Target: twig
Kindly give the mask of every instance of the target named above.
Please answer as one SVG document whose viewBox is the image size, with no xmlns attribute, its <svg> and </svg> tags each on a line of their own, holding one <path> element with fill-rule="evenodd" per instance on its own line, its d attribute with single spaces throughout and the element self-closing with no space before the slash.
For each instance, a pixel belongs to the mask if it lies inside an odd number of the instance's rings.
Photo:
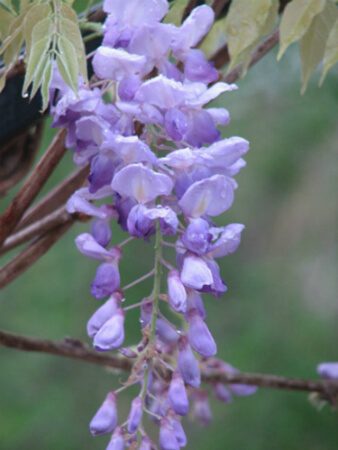
<svg viewBox="0 0 338 450">
<path fill-rule="evenodd" d="M 0 218 L 0 246 L 14 229 L 25 212 L 40 191 L 43 186 L 50 176 L 63 156 L 66 150 L 64 146 L 65 130 L 61 130 L 57 134 L 36 167 L 28 178 L 7 209 Z"/>
<path fill-rule="evenodd" d="M 279 39 L 279 32 L 277 29 L 273 34 L 268 37 L 262 44 L 258 46 L 257 50 L 254 53 L 251 59 L 249 66 L 250 67 L 257 63 L 261 59 L 278 43 Z M 236 81 L 241 75 L 242 70 L 242 66 L 240 65 L 235 67 L 232 71 L 225 76 L 225 81 L 228 83 L 232 83 Z"/>
<path fill-rule="evenodd" d="M 10 262 L 0 269 L 0 288 L 4 287 L 10 283 L 24 272 L 49 250 L 52 246 L 70 227 L 74 220 L 71 216 L 63 225 L 57 227 L 46 233 L 29 245 Z"/>
<path fill-rule="evenodd" d="M 130 371 L 132 368 L 132 361 L 126 357 L 99 353 L 89 349 L 87 345 L 80 341 L 68 338 L 62 341 L 58 341 L 33 338 L 14 334 L 4 331 L 0 331 L 0 346 L 31 352 L 46 353 L 66 357 L 117 369 L 123 371 Z M 242 372 L 232 374 L 217 370 L 210 371 L 208 370 L 202 374 L 203 381 L 208 383 L 221 382 L 227 384 L 244 384 L 257 386 L 263 388 L 308 392 L 318 392 L 328 399 L 338 394 L 338 381 L 332 380 L 318 380 L 291 378 L 267 374 L 246 373 Z"/>
<path fill-rule="evenodd" d="M 30 240 L 35 237 L 69 221 L 70 215 L 66 210 L 64 206 L 58 209 L 50 214 L 26 227 L 6 239 L 2 247 L 0 247 L 0 255 Z"/>
<path fill-rule="evenodd" d="M 33 352 L 45 353 L 77 359 L 91 363 L 112 367 L 119 370 L 128 371 L 131 369 L 132 365 L 131 361 L 125 357 L 115 356 L 99 353 L 93 350 L 89 349 L 87 345 L 80 341 L 72 339 L 65 339 L 62 341 L 56 341 L 44 339 L 39 339 L 22 336 L 17 335 L 3 331 L 0 331 L 0 345 L 5 347 L 12 348 L 24 351 Z"/>
<path fill-rule="evenodd" d="M 89 167 L 86 166 L 76 170 L 67 178 L 46 195 L 42 200 L 32 207 L 26 212 L 16 228 L 16 230 L 20 230 L 43 217 L 51 213 L 65 203 L 73 192 L 83 184 L 89 172 Z"/>
</svg>

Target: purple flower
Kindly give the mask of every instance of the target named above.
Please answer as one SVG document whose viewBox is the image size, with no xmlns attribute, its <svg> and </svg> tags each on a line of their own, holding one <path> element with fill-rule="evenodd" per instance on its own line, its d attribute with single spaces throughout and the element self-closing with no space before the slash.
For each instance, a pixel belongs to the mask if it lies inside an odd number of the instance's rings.
<svg viewBox="0 0 338 450">
<path fill-rule="evenodd" d="M 187 303 L 187 294 L 183 284 L 179 276 L 179 272 L 176 270 L 171 270 L 168 275 L 167 284 L 168 282 L 168 292 L 169 302 L 171 306 L 175 311 L 184 313 L 186 311 Z"/>
<path fill-rule="evenodd" d="M 140 445 L 139 450 L 152 450 L 152 444 L 149 438 L 145 436 L 146 437 L 143 437 Z"/>
<path fill-rule="evenodd" d="M 184 74 L 189 80 L 193 81 L 202 82 L 207 84 L 217 80 L 219 75 L 217 70 L 214 67 L 205 57 L 204 53 L 200 50 L 195 49 L 189 51 L 185 59 L 184 64 Z"/>
<path fill-rule="evenodd" d="M 96 349 L 100 351 L 107 351 L 112 350 L 118 348 L 123 344 L 124 338 L 124 311 L 118 308 L 114 315 L 107 321 L 104 324 L 94 336 L 93 344 Z"/>
<path fill-rule="evenodd" d="M 94 221 L 93 222 L 91 228 L 91 233 L 94 239 L 97 243 L 103 247 L 106 247 L 109 243 L 111 239 L 112 235 L 112 233 L 110 225 L 108 221 L 106 220 L 98 219 Z"/>
<path fill-rule="evenodd" d="M 175 419 L 171 419 L 171 424 L 173 428 L 176 439 L 180 447 L 185 447 L 187 443 L 187 439 L 182 425 L 180 421 Z"/>
<path fill-rule="evenodd" d="M 199 315 L 197 310 L 192 310 L 188 315 L 187 320 L 188 318 L 189 327 L 188 334 L 189 342 L 193 349 L 203 356 L 208 357 L 214 356 L 217 352 L 217 347 L 215 342 L 206 324 Z"/>
<path fill-rule="evenodd" d="M 175 372 L 172 377 L 171 382 L 169 387 L 168 396 L 172 407 L 175 412 L 180 415 L 184 416 L 188 413 L 189 409 L 189 403 L 188 398 L 184 384 L 184 382 L 181 376 L 178 372 Z"/>
<path fill-rule="evenodd" d="M 172 108 L 165 113 L 164 119 L 164 123 L 165 129 L 168 134 L 173 140 L 178 141 L 182 140 L 188 129 L 188 117 L 183 112 L 176 108 Z"/>
<path fill-rule="evenodd" d="M 185 20 L 180 29 L 176 39 L 174 49 L 177 54 L 184 53 L 191 48 L 196 46 L 200 41 L 208 32 L 212 25 L 214 20 L 214 13 L 212 9 L 207 5 L 203 5 L 193 9 L 193 10 L 186 20 Z"/>
<path fill-rule="evenodd" d="M 112 260 L 115 256 L 114 252 L 107 250 L 97 242 L 91 234 L 87 233 L 83 233 L 76 238 L 75 242 L 78 249 L 81 253 L 91 258 L 101 260 Z"/>
<path fill-rule="evenodd" d="M 97 299 L 101 299 L 111 294 L 119 288 L 120 284 L 120 276 L 118 266 L 114 260 L 113 262 L 105 263 L 101 264 L 98 268 L 94 279 L 91 285 L 91 294 Z"/>
<path fill-rule="evenodd" d="M 180 277 L 184 285 L 188 287 L 193 289 L 200 290 L 206 286 L 211 286 L 213 282 L 213 278 L 212 273 L 206 262 L 201 258 L 197 256 L 193 255 L 189 255 L 184 258 L 183 265 Z"/>
<path fill-rule="evenodd" d="M 131 409 L 128 418 L 128 432 L 132 434 L 138 429 L 140 423 L 142 418 L 143 410 L 142 398 L 140 397 L 136 397 L 132 402 Z"/>
<path fill-rule="evenodd" d="M 196 359 L 186 338 L 182 337 L 179 342 L 178 367 L 183 379 L 185 383 L 191 386 L 196 388 L 200 386 L 201 380 L 199 365 Z"/>
<path fill-rule="evenodd" d="M 160 433 L 159 438 L 160 446 L 162 450 L 179 450 L 180 446 L 178 442 L 176 437 L 174 428 L 173 426 L 168 419 L 165 418 L 161 420 L 160 429 Z"/>
<path fill-rule="evenodd" d="M 119 193 L 120 195 L 133 198 L 140 203 L 146 203 L 151 201 L 160 195 L 169 195 L 173 186 L 172 180 L 166 175 L 158 173 L 140 164 L 130 164 L 116 173 L 111 185 L 112 189 Z"/>
<path fill-rule="evenodd" d="M 89 320 L 87 324 L 87 332 L 89 337 L 93 338 L 100 329 L 116 312 L 121 302 L 121 297 L 119 293 L 115 293 L 98 309 L 96 311 Z"/>
<path fill-rule="evenodd" d="M 319 375 L 323 378 L 330 379 L 338 379 L 338 362 L 324 362 L 326 363 L 322 363 L 317 366 L 317 371 Z"/>
<path fill-rule="evenodd" d="M 225 256 L 235 252 L 240 244 L 241 234 L 244 229 L 244 225 L 238 224 L 231 224 L 227 226 L 219 228 L 211 228 L 210 231 L 213 235 L 213 239 L 216 239 L 210 246 L 209 250 L 212 256 L 216 258 Z"/>
<path fill-rule="evenodd" d="M 123 436 L 122 431 L 120 427 L 117 427 L 114 433 L 113 434 L 111 439 L 106 449 L 107 450 L 124 450 L 125 448 L 125 442 Z"/>
<path fill-rule="evenodd" d="M 217 399 L 227 404 L 231 402 L 232 400 L 232 395 L 230 391 L 224 384 L 220 383 L 216 383 L 213 388 L 213 390 Z"/>
<path fill-rule="evenodd" d="M 145 67 L 146 61 L 145 57 L 141 55 L 131 54 L 122 49 L 114 49 L 106 46 L 102 46 L 97 49 L 93 59 L 93 68 L 98 78 L 103 79 L 109 79 L 119 81 L 128 76 L 143 74 Z"/>
<path fill-rule="evenodd" d="M 211 411 L 207 393 L 203 391 L 200 391 L 195 394 L 193 406 L 193 415 L 201 424 L 202 425 L 206 426 L 207 425 L 211 422 L 212 418 L 212 413 Z"/>
<path fill-rule="evenodd" d="M 145 238 L 154 233 L 156 220 L 159 220 L 162 234 L 167 235 L 172 235 L 176 233 L 178 226 L 178 220 L 176 215 L 172 209 L 168 207 L 157 206 L 156 208 L 148 208 L 143 205 L 135 205 L 131 210 L 128 216 L 127 227 L 130 234 L 141 238 Z"/>
<path fill-rule="evenodd" d="M 205 254 L 208 250 L 212 237 L 212 235 L 209 230 L 210 226 L 206 220 L 199 218 L 195 219 L 192 219 L 189 224 L 182 236 L 181 240 L 185 247 L 189 250 L 199 255 Z"/>
<path fill-rule="evenodd" d="M 233 184 L 230 179 L 222 175 L 214 175 L 212 177 L 198 181 L 190 186 L 179 202 L 179 205 L 184 213 L 189 217 L 196 218 L 205 215 L 216 216 L 226 211 L 232 204 L 234 196 L 234 189 Z"/>
<path fill-rule="evenodd" d="M 117 419 L 116 399 L 116 395 L 111 391 L 107 396 L 103 403 L 98 410 L 93 418 L 90 423 L 90 433 L 94 436 L 105 434 L 113 432 L 117 425 L 118 417 Z"/>
</svg>

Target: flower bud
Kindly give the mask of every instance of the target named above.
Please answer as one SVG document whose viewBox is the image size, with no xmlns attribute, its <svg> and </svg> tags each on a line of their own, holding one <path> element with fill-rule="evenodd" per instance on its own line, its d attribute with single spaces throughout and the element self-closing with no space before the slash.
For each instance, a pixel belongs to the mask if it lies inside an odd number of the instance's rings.
<svg viewBox="0 0 338 450">
<path fill-rule="evenodd" d="M 172 326 L 166 321 L 160 318 L 158 318 L 156 324 L 156 333 L 162 342 L 169 345 L 174 344 L 178 341 L 179 336 L 177 332 L 173 326 Z"/>
<path fill-rule="evenodd" d="M 255 394 L 258 388 L 257 387 L 257 386 L 248 385 L 244 384 L 230 384 L 229 387 L 233 393 L 234 394 L 237 396 L 241 397 L 242 396 L 249 396 Z"/>
<path fill-rule="evenodd" d="M 131 409 L 128 418 L 128 432 L 132 434 L 137 430 L 142 418 L 143 410 L 143 406 L 141 397 L 136 397 L 132 402 Z"/>
<path fill-rule="evenodd" d="M 89 337 L 93 338 L 95 335 L 104 324 L 106 322 L 114 315 L 117 310 L 121 300 L 121 294 L 115 293 L 99 308 L 95 312 L 88 321 L 87 326 L 87 332 Z"/>
<path fill-rule="evenodd" d="M 196 394 L 193 405 L 193 414 L 196 419 L 202 424 L 200 425 L 207 425 L 211 422 L 212 418 L 212 411 L 211 413 L 210 405 L 208 400 L 208 396 L 206 392 L 201 391 Z"/>
<path fill-rule="evenodd" d="M 178 367 L 184 381 L 186 383 L 196 388 L 200 386 L 201 380 L 199 365 L 186 338 L 182 337 L 179 342 Z"/>
<path fill-rule="evenodd" d="M 175 412 L 180 415 L 183 416 L 187 414 L 189 410 L 189 403 L 187 393 L 184 384 L 183 380 L 180 374 L 176 372 L 173 376 L 169 387 L 168 396 L 172 407 Z"/>
<path fill-rule="evenodd" d="M 116 262 L 110 262 L 108 263 L 102 263 L 98 268 L 94 279 L 91 285 L 91 293 L 95 298 L 100 299 L 112 294 L 115 290 L 119 288 L 120 284 L 120 276 L 118 266 Z"/>
<path fill-rule="evenodd" d="M 172 424 L 170 423 L 168 419 L 165 418 L 161 420 L 160 429 L 159 440 L 161 449 L 164 450 L 179 450 L 180 446 L 177 440 L 174 428 Z"/>
<path fill-rule="evenodd" d="M 180 447 L 185 447 L 187 443 L 187 438 L 181 422 L 175 419 L 172 419 L 171 423 L 173 427 L 175 436 L 178 443 Z"/>
<path fill-rule="evenodd" d="M 167 284 L 168 282 L 168 292 L 169 302 L 171 306 L 175 311 L 185 313 L 187 306 L 187 294 L 184 286 L 180 279 L 179 274 L 177 270 L 171 270 L 168 275 Z"/>
<path fill-rule="evenodd" d="M 202 298 L 199 292 L 190 290 L 190 291 L 187 298 L 187 313 L 188 315 L 190 311 L 194 309 L 198 311 L 198 313 L 203 320 L 207 319 L 206 318 L 206 312 Z M 186 318 L 188 317 L 187 315 Z"/>
<path fill-rule="evenodd" d="M 152 450 L 152 446 L 151 442 L 147 436 L 143 437 L 140 445 L 139 450 Z"/>
<path fill-rule="evenodd" d="M 94 337 L 93 343 L 95 348 L 100 351 L 106 351 L 115 349 L 119 347 L 123 344 L 124 338 L 124 312 L 120 309 L 118 309 L 112 318 L 107 321 L 100 329 Z"/>
<path fill-rule="evenodd" d="M 112 235 L 112 232 L 108 221 L 100 219 L 98 219 L 93 222 L 91 229 L 91 233 L 94 238 L 101 246 L 106 247 L 109 243 L 111 239 Z"/>
<path fill-rule="evenodd" d="M 338 362 L 325 362 L 327 363 L 322 363 L 317 367 L 317 371 L 319 375 L 323 378 L 330 379 L 338 379 Z"/>
<path fill-rule="evenodd" d="M 225 403 L 229 403 L 232 401 L 232 397 L 231 393 L 228 388 L 223 385 L 225 384 L 220 383 L 216 383 L 213 388 L 214 392 L 215 395 L 217 399 Z"/>
<path fill-rule="evenodd" d="M 206 357 L 214 356 L 217 352 L 217 347 L 215 342 L 206 324 L 198 314 L 197 310 L 193 310 L 188 316 L 188 320 L 189 326 L 188 335 L 189 341 L 193 349 L 203 356 Z"/>
<path fill-rule="evenodd" d="M 116 400 L 116 395 L 110 391 L 103 403 L 93 418 L 90 423 L 90 431 L 93 436 L 109 433 L 113 432 L 116 427 L 118 419 L 117 417 Z"/>
<path fill-rule="evenodd" d="M 123 436 L 122 431 L 120 427 L 117 427 L 106 449 L 107 450 L 124 450 L 125 448 L 125 442 Z"/>
</svg>

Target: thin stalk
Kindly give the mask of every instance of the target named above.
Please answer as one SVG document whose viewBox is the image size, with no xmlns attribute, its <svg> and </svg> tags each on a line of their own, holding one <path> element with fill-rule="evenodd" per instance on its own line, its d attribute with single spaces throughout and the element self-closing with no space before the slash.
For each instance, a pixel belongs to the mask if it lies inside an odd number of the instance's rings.
<svg viewBox="0 0 338 450">
<path fill-rule="evenodd" d="M 156 231 L 154 251 L 155 255 L 154 262 L 154 281 L 152 295 L 152 301 L 153 305 L 149 336 L 149 341 L 148 346 L 152 352 L 152 350 L 154 347 L 154 343 L 156 335 L 156 324 L 157 318 L 159 311 L 159 306 L 161 285 L 162 265 L 161 267 L 162 249 L 162 243 L 160 227 L 159 220 L 156 224 Z M 148 364 L 144 376 L 143 384 L 141 392 L 141 396 L 144 410 L 147 412 L 145 408 L 145 400 L 147 392 L 148 385 L 151 368 L 152 361 L 148 359 Z M 140 445 L 141 440 L 139 434 L 138 439 L 138 444 Z"/>
</svg>

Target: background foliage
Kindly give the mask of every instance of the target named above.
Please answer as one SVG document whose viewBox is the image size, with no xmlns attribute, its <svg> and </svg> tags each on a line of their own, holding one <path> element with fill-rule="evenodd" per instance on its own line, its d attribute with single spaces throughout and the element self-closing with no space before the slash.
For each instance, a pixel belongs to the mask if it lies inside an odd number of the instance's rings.
<svg viewBox="0 0 338 450">
<path fill-rule="evenodd" d="M 336 241 L 337 217 L 337 121 L 338 91 L 337 77 L 331 75 L 320 90 L 312 83 L 305 96 L 300 97 L 297 76 L 299 69 L 298 56 L 291 50 L 276 66 L 275 55 L 271 55 L 257 65 L 239 85 L 241 90 L 222 98 L 232 114 L 232 123 L 224 135 L 240 135 L 251 140 L 251 150 L 247 157 L 248 166 L 240 176 L 240 184 L 235 205 L 222 220 L 243 222 L 247 227 L 240 250 L 223 262 L 222 272 L 230 290 L 220 301 L 211 298 L 207 303 L 211 327 L 219 346 L 219 356 L 243 370 L 268 372 L 294 376 L 315 376 L 315 366 L 321 360 L 337 360 L 337 279 L 338 259 Z M 106 438 L 91 439 L 87 423 L 96 410 L 98 402 L 117 383 L 114 375 L 98 367 L 45 355 L 22 354 L 13 350 L 0 349 L 1 366 L 0 377 L 0 448 L 7 450 L 47 449 L 51 450 L 102 449 Z M 254 398 L 238 399 L 232 406 L 213 404 L 214 422 L 205 430 L 190 424 L 185 428 L 190 437 L 188 449 L 287 450 L 334 450 L 337 446 L 338 435 L 337 416 L 327 408 L 319 412 L 308 403 L 304 394 L 262 390 Z M 81 225 L 77 225 L 65 238 L 23 276 L 0 294 L 0 328 L 41 337 L 58 338 L 72 336 L 86 340 L 85 323 L 97 304 L 88 294 L 88 286 L 95 270 L 94 265 L 78 254 L 73 243 L 74 236 L 80 231 Z M 124 283 L 146 271 L 146 244 L 136 243 L 124 250 L 130 255 L 142 255 L 142 263 L 136 258 L 123 258 Z M 69 154 L 51 182 L 61 179 L 73 168 Z M 130 314 L 127 324 L 127 333 L 132 341 L 137 315 Z M 130 293 L 127 302 L 136 301 L 148 290 L 146 286 Z M 51 131 L 46 127 L 43 150 L 51 138 Z M 115 229 L 115 243 L 122 238 L 121 232 Z M 125 413 L 131 398 L 125 397 Z"/>
</svg>

